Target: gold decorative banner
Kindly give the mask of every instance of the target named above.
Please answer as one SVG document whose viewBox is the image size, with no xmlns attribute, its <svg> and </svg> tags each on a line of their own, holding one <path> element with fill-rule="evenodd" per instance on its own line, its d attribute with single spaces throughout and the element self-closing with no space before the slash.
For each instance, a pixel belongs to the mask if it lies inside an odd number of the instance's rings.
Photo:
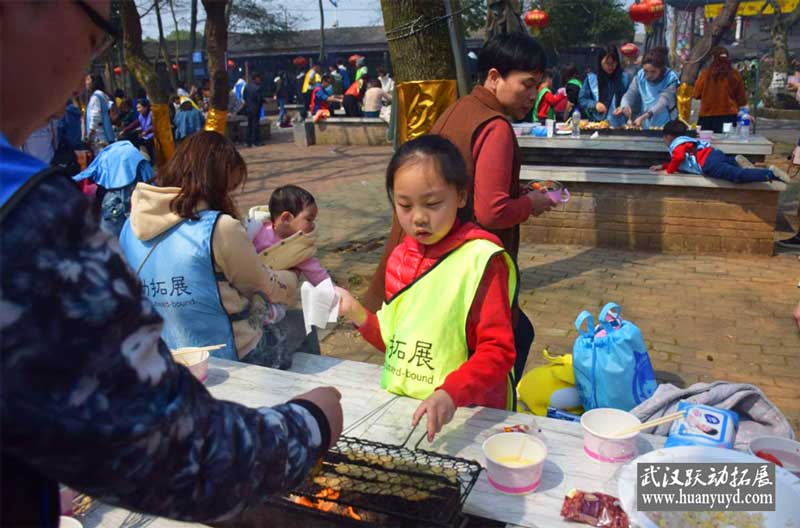
<svg viewBox="0 0 800 528">
<path fill-rule="evenodd" d="M 415 81 L 403 82 L 396 85 L 397 121 L 397 144 L 401 145 L 407 141 L 428 133 L 437 119 L 457 98 L 457 82 L 453 80 L 431 80 L 429 81 Z"/>
<path fill-rule="evenodd" d="M 206 119 L 205 130 L 217 132 L 220 134 L 224 135 L 225 133 L 227 118 L 227 110 L 220 110 L 213 107 L 209 109 Z"/>
<path fill-rule="evenodd" d="M 744 1 L 740 3 L 736 13 L 737 16 L 747 16 L 770 15 L 775 13 L 774 9 L 770 3 L 763 0 L 759 1 Z M 722 11 L 724 4 L 721 3 L 717 4 L 709 4 L 704 7 L 705 14 L 705 18 L 714 18 Z M 777 0 L 782 13 L 790 13 L 796 8 L 800 0 Z"/>
<path fill-rule="evenodd" d="M 155 165 L 159 168 L 165 165 L 174 153 L 175 148 L 169 112 L 167 104 L 161 104 L 153 103 L 151 106 L 152 119 L 154 131 Z"/>
<path fill-rule="evenodd" d="M 684 82 L 679 87 L 677 91 L 677 106 L 679 118 L 688 124 L 691 112 L 691 105 L 693 89 L 693 85 L 690 85 Z"/>
</svg>

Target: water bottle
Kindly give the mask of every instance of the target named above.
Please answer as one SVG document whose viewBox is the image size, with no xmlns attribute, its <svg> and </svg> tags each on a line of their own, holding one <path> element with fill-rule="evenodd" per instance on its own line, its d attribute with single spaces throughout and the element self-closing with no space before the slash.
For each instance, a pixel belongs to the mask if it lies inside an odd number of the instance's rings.
<svg viewBox="0 0 800 528">
<path fill-rule="evenodd" d="M 578 109 L 575 109 L 572 115 L 572 127 L 571 138 L 580 138 L 580 123 L 581 115 Z"/>
<path fill-rule="evenodd" d="M 740 131 L 739 129 L 740 136 L 744 138 L 748 138 L 750 134 L 750 124 L 751 120 L 748 109 L 745 107 L 743 111 L 739 125 Z"/>
</svg>

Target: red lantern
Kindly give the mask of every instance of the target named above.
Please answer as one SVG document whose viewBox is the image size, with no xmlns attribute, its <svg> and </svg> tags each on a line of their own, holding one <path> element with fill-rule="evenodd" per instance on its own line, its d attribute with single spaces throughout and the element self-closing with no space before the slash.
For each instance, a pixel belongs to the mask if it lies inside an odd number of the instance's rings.
<svg viewBox="0 0 800 528">
<path fill-rule="evenodd" d="M 114 67 L 113 71 L 115 75 L 119 75 L 118 76 L 122 74 L 122 68 L 119 66 L 115 67 Z"/>
<path fill-rule="evenodd" d="M 620 47 L 620 51 L 623 56 L 630 58 L 634 58 L 638 56 L 639 50 L 637 46 L 633 43 L 626 43 Z"/>
<path fill-rule="evenodd" d="M 524 16 L 524 21 L 534 35 L 538 35 L 541 29 L 547 26 L 549 22 L 549 17 L 546 12 L 539 9 L 534 9 L 527 12 Z"/>
<path fill-rule="evenodd" d="M 177 64 L 173 63 L 172 66 L 173 71 L 177 72 L 179 68 Z"/>
<path fill-rule="evenodd" d="M 306 58 L 304 57 L 295 57 L 292 62 L 296 67 L 300 68 L 304 67 L 307 63 L 308 62 Z"/>
<path fill-rule="evenodd" d="M 647 0 L 646 5 L 650 14 L 651 22 L 654 22 L 663 16 L 664 12 L 664 5 L 662 0 Z"/>
<path fill-rule="evenodd" d="M 227 66 L 229 69 L 235 67 L 235 63 L 233 60 L 229 59 L 227 61 Z"/>
<path fill-rule="evenodd" d="M 649 23 L 650 12 L 646 3 L 645 2 L 641 2 L 632 4 L 629 9 L 629 16 L 633 21 L 645 24 Z"/>
</svg>

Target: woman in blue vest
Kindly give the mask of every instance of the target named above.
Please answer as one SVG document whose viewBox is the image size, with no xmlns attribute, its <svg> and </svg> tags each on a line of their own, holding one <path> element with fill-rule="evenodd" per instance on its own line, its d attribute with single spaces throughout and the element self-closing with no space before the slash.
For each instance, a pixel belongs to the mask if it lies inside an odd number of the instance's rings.
<svg viewBox="0 0 800 528">
<path fill-rule="evenodd" d="M 677 117 L 676 96 L 679 79 L 676 73 L 667 66 L 668 52 L 666 48 L 660 47 L 649 50 L 645 55 L 642 62 L 642 68 L 634 78 L 622 99 L 621 106 L 614 112 L 615 116 L 624 115 L 629 120 L 633 118 L 635 108 L 640 108 L 640 112 L 633 122 L 635 126 L 645 128 L 661 128 L 669 121 Z"/>
<path fill-rule="evenodd" d="M 582 84 L 578 99 L 582 116 L 592 121 L 600 121 L 607 120 L 611 126 L 616 127 L 624 125 L 625 117 L 614 114 L 629 86 L 630 81 L 628 76 L 623 70 L 617 45 L 609 44 L 603 48 L 598 58 L 597 73 L 588 73 Z"/>
<path fill-rule="evenodd" d="M 226 345 L 211 354 L 226 359 L 247 361 L 275 368 L 289 369 L 293 352 L 299 348 L 305 338 L 302 321 L 296 314 L 267 326 L 263 324 L 269 303 L 286 303 L 293 297 L 298 283 L 297 275 L 291 271 L 274 271 L 262 264 L 239 219 L 231 193 L 243 184 L 246 178 L 246 164 L 232 143 L 219 133 L 200 131 L 181 142 L 173 157 L 156 177 L 157 186 L 138 183 L 131 199 L 131 214 L 120 233 L 120 245 L 125 256 L 142 281 L 142 291 L 165 321 L 162 337 L 171 349 L 190 346 Z M 309 343 L 307 351 L 316 352 L 315 343 Z"/>
</svg>

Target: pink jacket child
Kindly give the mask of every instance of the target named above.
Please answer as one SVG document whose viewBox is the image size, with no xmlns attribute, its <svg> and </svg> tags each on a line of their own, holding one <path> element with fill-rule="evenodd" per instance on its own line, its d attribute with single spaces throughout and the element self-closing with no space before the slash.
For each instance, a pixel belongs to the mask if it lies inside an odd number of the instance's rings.
<svg viewBox="0 0 800 528">
<path fill-rule="evenodd" d="M 312 195 L 302 188 L 292 185 L 286 185 L 275 190 L 270 198 L 269 205 L 270 220 L 264 223 L 254 237 L 253 242 L 256 250 L 272 269 L 292 269 L 300 272 L 315 286 L 331 276 L 322 266 L 319 260 L 313 257 L 316 251 L 315 244 L 315 219 L 318 212 L 318 208 Z"/>
</svg>

